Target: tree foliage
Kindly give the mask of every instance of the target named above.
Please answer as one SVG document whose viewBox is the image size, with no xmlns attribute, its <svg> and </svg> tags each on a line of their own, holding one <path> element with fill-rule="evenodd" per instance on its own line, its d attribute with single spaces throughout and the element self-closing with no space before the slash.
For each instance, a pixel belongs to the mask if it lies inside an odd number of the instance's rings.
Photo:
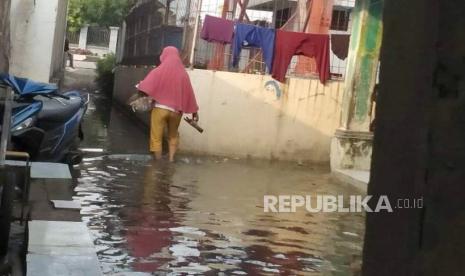
<svg viewBox="0 0 465 276">
<path fill-rule="evenodd" d="M 102 26 L 106 27 L 111 26 L 119 26 L 129 11 L 131 7 L 135 4 L 136 0 L 69 0 L 68 23 L 68 27 L 70 31 L 77 31 L 85 24 Z"/>
</svg>

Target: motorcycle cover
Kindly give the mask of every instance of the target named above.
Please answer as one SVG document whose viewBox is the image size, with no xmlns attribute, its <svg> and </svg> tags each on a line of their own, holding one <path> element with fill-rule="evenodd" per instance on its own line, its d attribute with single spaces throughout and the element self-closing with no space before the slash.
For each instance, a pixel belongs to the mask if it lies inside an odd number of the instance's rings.
<svg viewBox="0 0 465 276">
<path fill-rule="evenodd" d="M 58 87 L 56 85 L 52 84 L 36 82 L 25 78 L 16 77 L 8 74 L 0 74 L 0 83 L 8 86 L 12 88 L 14 92 L 18 94 L 23 96 L 30 95 L 32 96 L 40 94 L 44 94 L 55 93 L 58 91 Z"/>
</svg>

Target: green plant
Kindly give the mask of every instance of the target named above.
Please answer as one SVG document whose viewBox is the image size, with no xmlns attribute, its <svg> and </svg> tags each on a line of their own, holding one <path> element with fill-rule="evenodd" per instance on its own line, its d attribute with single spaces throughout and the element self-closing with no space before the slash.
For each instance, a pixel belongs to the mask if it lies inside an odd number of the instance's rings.
<svg viewBox="0 0 465 276">
<path fill-rule="evenodd" d="M 85 24 L 94 25 L 105 27 L 114 26 L 119 26 L 127 15 L 130 9 L 136 2 L 135 0 L 70 0 L 68 14 L 68 27 L 69 31 L 76 32 Z"/>
<path fill-rule="evenodd" d="M 103 58 L 97 61 L 96 71 L 97 73 L 96 81 L 100 89 L 104 92 L 110 94 L 113 92 L 114 78 L 114 71 L 113 71 L 116 66 L 116 56 L 113 54 L 108 54 Z"/>
</svg>

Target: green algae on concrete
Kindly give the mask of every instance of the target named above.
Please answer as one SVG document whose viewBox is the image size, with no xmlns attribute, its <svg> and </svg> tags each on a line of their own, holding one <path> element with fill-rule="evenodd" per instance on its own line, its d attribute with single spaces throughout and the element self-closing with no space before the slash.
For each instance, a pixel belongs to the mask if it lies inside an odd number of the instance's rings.
<svg viewBox="0 0 465 276">
<path fill-rule="evenodd" d="M 370 97 L 375 85 L 380 51 L 382 39 L 382 27 L 383 0 L 359 0 L 356 3 L 352 28 L 348 66 L 346 78 L 346 87 L 344 103 L 343 120 L 343 126 L 354 130 L 363 131 L 368 131 L 369 121 L 369 117 Z"/>
</svg>

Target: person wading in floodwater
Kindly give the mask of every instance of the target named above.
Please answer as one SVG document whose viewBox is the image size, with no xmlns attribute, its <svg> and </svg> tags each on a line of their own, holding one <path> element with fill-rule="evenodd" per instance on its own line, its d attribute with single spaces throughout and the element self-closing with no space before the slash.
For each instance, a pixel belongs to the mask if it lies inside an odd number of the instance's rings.
<svg viewBox="0 0 465 276">
<path fill-rule="evenodd" d="M 72 54 L 70 52 L 69 44 L 69 40 L 67 37 L 65 40 L 64 48 L 65 56 L 66 54 L 65 61 L 65 68 L 66 66 L 66 57 L 69 59 L 70 67 L 74 69 L 73 59 L 74 59 Z"/>
<path fill-rule="evenodd" d="M 174 157 L 178 147 L 179 139 L 179 134 L 178 129 L 183 113 L 192 114 L 192 118 L 196 123 L 199 119 L 197 102 L 189 77 L 182 62 L 177 48 L 169 46 L 165 48 L 160 56 L 160 65 L 149 73 L 144 80 L 139 83 L 138 89 L 152 98 L 155 102 L 153 110 L 151 112 L 150 150 L 158 161 L 162 156 L 162 144 L 164 130 L 166 126 L 168 131 L 169 157 L 170 162 L 174 162 Z"/>
</svg>

